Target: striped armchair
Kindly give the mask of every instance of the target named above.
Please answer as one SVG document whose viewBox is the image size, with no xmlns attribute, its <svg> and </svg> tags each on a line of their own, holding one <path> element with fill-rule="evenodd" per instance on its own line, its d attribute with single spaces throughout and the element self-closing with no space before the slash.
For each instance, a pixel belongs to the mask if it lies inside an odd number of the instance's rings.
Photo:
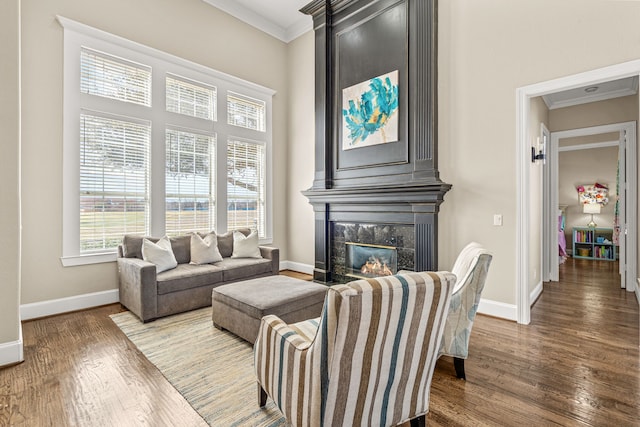
<svg viewBox="0 0 640 427">
<path fill-rule="evenodd" d="M 464 368 L 464 361 L 468 356 L 469 341 L 472 328 L 492 257 L 491 253 L 478 243 L 472 242 L 461 251 L 453 266 L 452 271 L 457 276 L 457 281 L 454 287 L 443 335 L 439 350 L 439 356 L 446 355 L 453 357 L 457 378 L 466 379 Z"/>
<path fill-rule="evenodd" d="M 272 314 L 263 318 L 254 348 L 255 368 L 258 381 L 260 407 L 265 406 L 267 395 L 271 397 L 292 426 L 376 425 L 389 426 L 412 420 L 412 425 L 424 425 L 429 406 L 430 386 L 455 276 L 447 272 L 421 272 L 357 281 L 329 288 L 321 318 L 288 325 Z"/>
</svg>

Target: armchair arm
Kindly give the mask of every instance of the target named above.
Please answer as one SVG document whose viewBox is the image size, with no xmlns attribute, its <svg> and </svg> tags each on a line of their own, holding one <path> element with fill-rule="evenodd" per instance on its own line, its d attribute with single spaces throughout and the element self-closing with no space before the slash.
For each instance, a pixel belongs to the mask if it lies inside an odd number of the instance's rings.
<svg viewBox="0 0 640 427">
<path fill-rule="evenodd" d="M 263 258 L 271 260 L 272 272 L 275 275 L 279 274 L 279 249 L 275 247 L 265 246 L 259 246 L 260 251 Z"/>
<path fill-rule="evenodd" d="M 490 254 L 481 254 L 476 264 L 468 274 L 467 279 L 463 285 L 453 293 L 451 298 L 443 335 L 439 351 L 439 356 L 442 354 L 463 359 L 468 358 L 468 352 L 470 336 L 472 328 L 480 301 L 481 295 L 492 258 Z"/>
<path fill-rule="evenodd" d="M 121 303 L 140 318 L 144 322 L 154 319 L 157 315 L 157 293 L 156 266 L 149 262 L 136 258 L 117 258 L 119 289 L 119 298 Z"/>
<path fill-rule="evenodd" d="M 297 330 L 288 325 L 275 315 L 268 315 L 262 318 L 254 348 L 254 365 L 260 392 L 260 404 L 264 405 L 265 393 L 271 397 L 288 420 L 302 415 L 294 412 L 305 395 L 305 387 L 315 387 L 319 384 L 308 384 L 304 381 L 300 381 L 300 371 L 307 369 L 314 369 L 312 350 L 313 339 L 309 339 L 306 335 L 298 334 Z M 306 394 L 320 395 L 309 390 Z M 311 363 L 305 362 L 310 359 Z"/>
</svg>

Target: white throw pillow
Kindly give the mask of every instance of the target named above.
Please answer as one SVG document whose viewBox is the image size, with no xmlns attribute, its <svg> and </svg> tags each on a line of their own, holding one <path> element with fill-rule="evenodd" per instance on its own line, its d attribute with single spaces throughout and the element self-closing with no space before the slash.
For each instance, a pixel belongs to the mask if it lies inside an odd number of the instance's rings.
<svg viewBox="0 0 640 427">
<path fill-rule="evenodd" d="M 142 245 L 142 255 L 144 260 L 155 264 L 157 273 L 175 268 L 177 265 L 176 259 L 173 253 L 170 240 L 168 236 L 163 236 L 156 244 L 145 238 Z"/>
<path fill-rule="evenodd" d="M 252 230 L 250 234 L 246 236 L 242 233 L 238 231 L 233 231 L 233 252 L 231 258 L 262 258 L 260 250 L 258 246 L 259 242 L 257 230 Z"/>
<path fill-rule="evenodd" d="M 212 263 L 222 261 L 223 257 L 221 255 L 217 245 L 217 237 L 215 232 L 211 232 L 203 238 L 198 233 L 192 233 L 191 236 L 190 247 L 191 257 L 190 264 L 196 264 L 196 265 Z"/>
</svg>

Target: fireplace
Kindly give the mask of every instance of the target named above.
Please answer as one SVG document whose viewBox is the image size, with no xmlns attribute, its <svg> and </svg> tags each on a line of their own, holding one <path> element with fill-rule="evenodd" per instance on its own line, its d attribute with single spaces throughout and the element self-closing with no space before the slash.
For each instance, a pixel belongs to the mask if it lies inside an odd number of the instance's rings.
<svg viewBox="0 0 640 427">
<path fill-rule="evenodd" d="M 439 207 L 451 185 L 440 180 L 437 168 L 437 13 L 435 0 L 328 0 L 311 2 L 300 11 L 313 17 L 315 33 L 315 172 L 312 187 L 303 192 L 313 207 L 315 218 L 315 246 L 314 281 L 326 283 L 343 283 L 363 274 L 354 270 L 353 254 L 347 254 L 356 243 L 366 254 L 368 245 L 395 248 L 396 270 L 432 270 L 437 268 L 437 219 Z M 344 144 L 355 137 L 345 114 L 345 105 L 356 104 L 359 98 L 352 93 L 353 88 L 369 81 L 369 87 L 376 88 L 375 78 L 391 74 L 395 76 L 392 82 L 396 105 L 393 138 L 369 144 Z M 380 262 L 375 253 L 371 268 L 378 271 Z M 363 89 L 362 97 L 371 92 Z M 386 268 L 395 272 L 389 262 Z M 379 60 L 382 51 L 385 61 Z"/>
<path fill-rule="evenodd" d="M 415 255 L 414 244 L 414 227 L 410 225 L 358 223 L 336 221 L 330 223 L 331 232 L 329 237 L 330 243 L 329 252 L 333 283 L 345 283 L 357 278 L 371 278 L 383 275 L 384 265 L 393 275 L 399 270 L 414 270 L 414 259 Z M 376 269 L 376 259 L 380 264 L 381 271 L 362 272 L 362 267 L 370 263 L 369 270 Z"/>
<path fill-rule="evenodd" d="M 364 278 L 373 278 L 381 276 L 390 276 L 397 273 L 397 250 L 395 247 L 378 245 L 363 244 L 352 242 L 346 242 L 345 257 L 345 268 L 347 277 Z"/>
</svg>

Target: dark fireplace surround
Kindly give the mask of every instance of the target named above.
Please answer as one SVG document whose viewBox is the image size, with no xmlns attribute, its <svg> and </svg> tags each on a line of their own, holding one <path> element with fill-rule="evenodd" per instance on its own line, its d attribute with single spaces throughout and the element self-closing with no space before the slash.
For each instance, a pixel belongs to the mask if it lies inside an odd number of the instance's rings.
<svg viewBox="0 0 640 427">
<path fill-rule="evenodd" d="M 390 247 L 397 249 L 397 269 L 432 270 L 437 269 L 437 215 L 445 194 L 451 186 L 441 181 L 437 169 L 437 53 L 436 0 L 317 0 L 300 10 L 313 17 L 315 36 L 315 177 L 312 187 L 303 192 L 313 206 L 315 215 L 315 253 L 314 280 L 325 283 L 341 283 L 354 279 L 346 273 L 345 257 L 347 242 Z M 344 88 L 398 70 L 398 141 L 346 150 L 342 150 L 342 94 Z"/>
</svg>

